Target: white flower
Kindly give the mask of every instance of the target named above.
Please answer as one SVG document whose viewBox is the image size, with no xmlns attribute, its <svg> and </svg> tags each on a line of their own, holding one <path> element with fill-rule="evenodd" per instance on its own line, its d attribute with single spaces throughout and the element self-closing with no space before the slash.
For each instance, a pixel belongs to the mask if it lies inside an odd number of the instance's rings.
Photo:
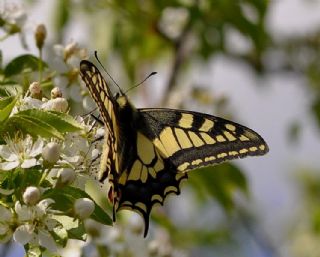
<svg viewBox="0 0 320 257">
<path fill-rule="evenodd" d="M 83 119 L 78 117 L 77 120 L 82 125 L 83 129 L 84 130 L 80 132 L 68 133 L 65 137 L 62 148 L 62 157 L 65 161 L 74 165 L 80 164 L 84 164 L 90 163 L 91 159 L 90 157 L 92 157 L 88 153 L 88 148 L 90 147 L 89 140 L 88 138 L 92 135 L 93 136 L 92 124 L 88 123 L 88 124 L 85 123 Z"/>
<path fill-rule="evenodd" d="M 39 137 L 34 143 L 31 136 L 27 136 L 24 140 L 18 136 L 12 140 L 13 139 L 7 139 L 7 145 L 0 145 L 0 156 L 3 160 L 0 163 L 0 169 L 5 171 L 14 169 L 20 166 L 22 168 L 29 168 L 35 166 L 39 164 L 39 162 L 36 157 L 41 154 L 43 146 L 43 141 Z"/>
<path fill-rule="evenodd" d="M 88 56 L 87 50 L 83 48 L 80 48 L 76 42 L 72 41 L 71 42 L 66 45 L 67 46 L 59 45 L 55 45 L 54 48 L 56 55 L 62 57 L 65 62 L 71 63 L 71 64 L 75 62 L 75 60 L 84 59 L 86 59 Z"/>
<path fill-rule="evenodd" d="M 46 248 L 53 253 L 57 250 L 57 246 L 50 232 L 61 224 L 57 220 L 53 219 L 52 212 L 49 205 L 55 202 L 51 199 L 44 199 L 36 205 L 31 206 L 23 205 L 22 206 L 20 202 L 16 202 L 15 208 L 18 218 L 18 222 L 22 224 L 17 227 L 13 235 L 15 241 L 24 245 L 28 243 L 37 244 Z"/>
<path fill-rule="evenodd" d="M 20 39 L 22 44 L 24 48 L 28 48 L 26 43 L 25 34 L 24 30 L 25 30 L 27 18 L 27 15 L 23 6 L 19 5 L 11 4 L 12 5 L 6 4 L 5 3 L 3 10 L 0 11 L 1 20 L 3 24 L 2 25 L 2 29 L 9 35 L 19 33 Z"/>
<path fill-rule="evenodd" d="M 90 199 L 86 198 L 79 198 L 81 199 L 77 199 L 74 204 L 74 211 L 76 216 L 81 219 L 85 219 L 89 217 L 93 212 L 95 208 L 94 202 Z"/>
<path fill-rule="evenodd" d="M 4 19 L 11 23 L 11 24 L 15 24 L 19 26 L 20 27 L 24 26 L 27 19 L 27 15 L 24 8 L 21 6 L 14 5 L 10 6 L 6 6 L 5 11 L 6 12 L 2 13 Z"/>
</svg>

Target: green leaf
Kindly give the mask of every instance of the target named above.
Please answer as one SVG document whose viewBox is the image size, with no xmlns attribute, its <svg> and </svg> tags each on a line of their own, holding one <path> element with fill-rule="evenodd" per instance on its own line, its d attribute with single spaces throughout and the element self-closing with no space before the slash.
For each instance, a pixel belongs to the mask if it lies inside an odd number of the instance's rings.
<svg viewBox="0 0 320 257">
<path fill-rule="evenodd" d="M 66 232 L 68 232 L 68 235 L 69 239 L 75 239 L 85 241 L 87 237 L 86 234 L 86 232 L 83 222 L 80 222 L 78 227 L 70 229 Z"/>
<path fill-rule="evenodd" d="M 18 129 L 35 137 L 40 136 L 46 138 L 57 137 L 55 138 L 63 139 L 63 135 L 55 128 L 49 124 L 37 118 L 28 116 L 20 115 L 20 113 L 17 113 L 17 114 L 9 118 L 5 128 L 3 132 L 8 131 L 6 132 L 15 131 Z"/>
<path fill-rule="evenodd" d="M 62 224 L 62 225 L 66 230 L 68 234 L 68 238 L 71 239 L 75 239 L 85 241 L 87 237 L 83 222 L 68 216 L 55 215 L 54 218 L 55 219 L 60 223 Z"/>
<path fill-rule="evenodd" d="M 68 239 L 68 234 L 66 229 L 62 226 L 58 227 L 55 227 L 50 233 L 53 237 L 56 243 L 62 246 L 63 247 L 65 247 L 67 243 Z"/>
<path fill-rule="evenodd" d="M 0 122 L 2 122 L 6 120 L 9 116 L 10 115 L 13 108 L 14 107 L 17 100 L 17 97 L 11 96 L 9 97 L 7 97 L 0 99 Z"/>
<path fill-rule="evenodd" d="M 38 70 L 39 66 L 39 63 L 43 62 L 42 63 L 42 67 L 48 67 L 48 65 L 40 59 L 37 57 L 30 54 L 25 54 L 27 55 L 22 55 L 15 58 L 10 62 L 7 65 L 4 70 L 4 73 L 6 77 L 8 77 L 22 73 L 28 71 L 33 71 Z"/>
<path fill-rule="evenodd" d="M 0 81 L 0 96 L 6 97 L 7 96 L 11 96 L 15 95 L 23 93 L 22 92 L 22 86 L 17 83 L 17 82 L 9 80 L 3 80 L 5 81 Z"/>
<path fill-rule="evenodd" d="M 95 209 L 93 213 L 89 216 L 96 221 L 105 225 L 111 225 L 112 221 L 108 214 L 93 200 L 91 196 L 89 196 L 86 192 L 81 190 L 81 189 L 69 186 L 65 186 L 67 187 L 56 189 L 49 189 L 43 194 L 43 198 L 52 198 L 56 202 L 51 206 L 55 209 L 62 211 L 71 217 L 73 217 L 73 205 L 75 201 L 80 198 L 88 198 L 92 200 L 95 204 Z"/>
<path fill-rule="evenodd" d="M 47 111 L 42 110 L 38 109 L 30 109 L 28 110 L 22 111 L 18 113 L 18 115 L 29 119 L 37 119 L 42 121 L 43 122 L 48 124 L 53 127 L 58 131 L 61 133 L 78 131 L 82 129 L 82 126 L 71 116 L 67 114 L 59 112 Z"/>
</svg>

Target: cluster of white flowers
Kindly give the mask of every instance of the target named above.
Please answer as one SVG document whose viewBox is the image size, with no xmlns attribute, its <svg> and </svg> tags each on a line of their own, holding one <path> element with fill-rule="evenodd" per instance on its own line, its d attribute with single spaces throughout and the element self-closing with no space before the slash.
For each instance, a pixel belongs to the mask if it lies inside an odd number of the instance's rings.
<svg viewBox="0 0 320 257">
<path fill-rule="evenodd" d="M 103 246 L 110 257 L 121 256 L 144 257 L 162 257 L 166 256 L 177 257 L 185 257 L 189 256 L 186 251 L 174 247 L 169 232 L 164 229 L 156 229 L 153 237 L 150 239 L 143 238 L 142 234 L 144 227 L 143 221 L 139 215 L 127 212 L 122 214 L 122 222 L 116 224 L 112 227 L 107 227 L 101 226 L 101 224 L 91 219 L 86 220 L 85 227 L 90 239 L 83 243 L 72 241 L 70 241 L 67 247 L 61 251 L 62 256 L 70 256 L 71 254 L 76 257 L 85 256 L 99 256 L 99 249 Z"/>
<path fill-rule="evenodd" d="M 29 89 L 30 95 L 28 95 L 22 98 L 20 102 L 15 108 L 12 113 L 12 115 L 19 111 L 24 110 L 36 108 L 34 109 L 41 109 L 62 112 L 67 112 L 69 107 L 68 106 L 68 101 L 64 98 L 63 98 L 59 88 L 54 88 L 52 91 L 51 95 L 51 99 L 48 99 L 43 97 L 39 99 L 38 97 L 42 96 L 42 91 L 41 86 L 39 82 L 34 82 L 30 85 Z"/>
<path fill-rule="evenodd" d="M 47 179 L 51 181 L 52 187 L 62 187 L 76 182 L 79 177 L 77 170 L 86 170 L 85 164 L 91 163 L 92 155 L 89 140 L 94 140 L 97 129 L 92 127 L 92 122 L 79 118 L 79 123 L 83 124 L 83 130 L 79 132 L 68 133 L 63 141 L 46 139 L 39 137 L 34 139 L 29 135 L 24 136 L 22 133 L 16 133 L 14 137 L 5 137 L 6 144 L 0 145 L 0 173 L 11 172 L 17 169 L 28 171 L 28 169 L 43 169 L 43 179 Z M 24 189 L 21 199 L 16 201 L 12 204 L 7 204 L 4 202 L 0 202 L 0 242 L 6 242 L 12 238 L 17 242 L 22 244 L 39 245 L 53 252 L 58 250 L 57 244 L 53 235 L 63 228 L 62 224 L 56 219 L 57 215 L 64 215 L 61 211 L 54 210 L 51 206 L 54 204 L 54 200 L 50 198 L 43 199 L 43 195 L 49 188 L 43 188 L 36 185 L 29 185 Z M 42 93 L 40 84 L 36 82 L 31 84 L 28 91 L 28 95 L 18 100 L 11 116 L 24 110 L 35 109 L 42 109 L 66 112 L 68 105 L 59 88 L 54 88 L 51 92 L 51 99 L 38 98 Z M 82 220 L 87 219 L 91 215 L 95 208 L 95 204 L 91 199 L 85 198 L 79 198 L 74 202 L 73 209 L 74 217 Z M 0 194 L 7 196 L 12 196 L 15 190 L 9 190 L 1 189 Z"/>
</svg>

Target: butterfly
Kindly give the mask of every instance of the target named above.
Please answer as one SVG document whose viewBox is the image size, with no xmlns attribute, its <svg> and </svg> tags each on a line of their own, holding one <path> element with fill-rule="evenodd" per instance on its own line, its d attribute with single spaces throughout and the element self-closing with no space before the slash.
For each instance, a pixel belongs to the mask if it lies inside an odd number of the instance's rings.
<svg viewBox="0 0 320 257">
<path fill-rule="evenodd" d="M 150 212 L 155 204 L 162 205 L 169 194 L 180 194 L 180 185 L 182 181 L 188 178 L 188 171 L 205 166 L 214 165 L 229 160 L 250 156 L 265 155 L 268 151 L 268 146 L 262 137 L 254 131 L 244 126 L 225 119 L 207 114 L 190 111 L 164 108 L 148 108 L 138 109 L 134 107 L 123 92 L 113 96 L 107 83 L 95 65 L 87 60 L 82 60 L 80 64 L 80 75 L 97 105 L 105 128 L 104 143 L 100 163 L 100 168 L 97 176 L 100 182 L 108 181 L 111 185 L 107 196 L 113 205 L 113 218 L 115 222 L 117 212 L 121 209 L 127 209 L 135 211 L 143 217 L 145 225 L 144 236 L 148 234 Z"/>
</svg>

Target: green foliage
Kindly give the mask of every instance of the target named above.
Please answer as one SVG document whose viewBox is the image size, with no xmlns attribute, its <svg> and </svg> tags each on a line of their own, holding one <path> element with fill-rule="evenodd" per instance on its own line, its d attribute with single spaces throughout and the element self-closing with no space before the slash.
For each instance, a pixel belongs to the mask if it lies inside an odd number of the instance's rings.
<svg viewBox="0 0 320 257">
<path fill-rule="evenodd" d="M 23 73 L 28 73 L 39 70 L 39 65 L 42 65 L 42 67 L 48 67 L 48 66 L 44 61 L 33 55 L 29 54 L 25 54 L 17 57 L 10 61 L 6 66 L 4 70 L 4 76 L 9 77 Z"/>
<path fill-rule="evenodd" d="M 55 203 L 53 205 L 54 208 L 68 213 L 72 216 L 73 216 L 72 209 L 74 203 L 76 199 L 83 198 L 88 198 L 93 200 L 87 193 L 77 188 L 68 186 L 68 187 L 54 189 L 50 189 L 46 191 L 43 195 L 44 198 L 50 198 L 55 200 Z M 106 225 L 110 225 L 112 224 L 112 220 L 111 219 L 108 215 L 100 206 L 95 203 L 95 209 L 93 213 L 91 214 L 91 218 L 102 224 Z"/>
<path fill-rule="evenodd" d="M 5 97 L 1 99 L 0 100 L 0 122 L 4 122 L 9 116 L 10 115 L 13 108 L 14 107 L 17 100 L 17 97 L 11 96 L 7 97 Z"/>
<path fill-rule="evenodd" d="M 78 122 L 77 123 L 73 117 L 67 114 L 61 112 L 51 111 L 45 111 L 37 109 L 28 109 L 30 110 L 20 111 L 18 116 L 22 116 L 28 119 L 32 118 L 31 117 L 46 123 L 49 125 L 53 127 L 61 133 L 73 132 L 81 130 L 83 128 Z"/>
<path fill-rule="evenodd" d="M 233 194 L 235 190 L 239 190 L 248 195 L 248 191 L 246 178 L 243 173 L 238 167 L 234 165 L 229 163 L 225 163 L 217 166 L 211 167 L 207 167 L 199 169 L 195 171 L 191 172 L 190 181 L 195 190 L 195 192 L 204 204 L 208 198 L 208 197 L 212 197 L 217 200 L 226 211 L 231 211 L 234 207 Z"/>
<path fill-rule="evenodd" d="M 2 136 L 7 134 L 11 134 L 20 131 L 29 134 L 35 137 L 39 136 L 47 138 L 55 137 L 59 139 L 63 139 L 63 133 L 78 131 L 82 128 L 72 117 L 66 114 L 62 113 L 54 112 L 50 112 L 38 109 L 31 109 L 27 110 L 21 111 L 13 115 L 4 123 L 0 127 L 0 131 Z M 4 115 L 7 119 L 10 114 L 7 109 L 11 106 L 9 104 L 4 111 L 3 109 Z M 12 103 L 15 103 L 16 98 L 12 98 L 15 99 Z M 1 118 L 2 111 L 1 109 L 0 114 Z M 14 105 L 11 107 L 11 110 Z"/>
</svg>

